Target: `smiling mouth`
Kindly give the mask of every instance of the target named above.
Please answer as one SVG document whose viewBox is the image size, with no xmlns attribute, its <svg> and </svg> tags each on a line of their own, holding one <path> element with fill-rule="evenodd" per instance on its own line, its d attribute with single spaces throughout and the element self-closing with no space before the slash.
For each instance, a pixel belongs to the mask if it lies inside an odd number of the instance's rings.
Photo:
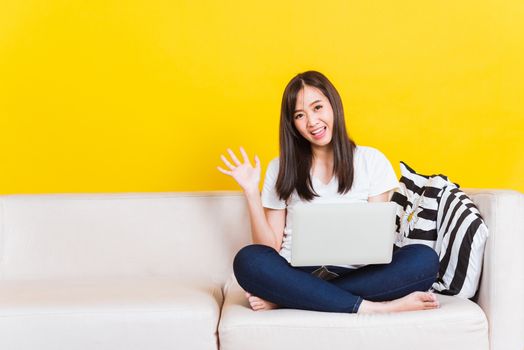
<svg viewBox="0 0 524 350">
<path fill-rule="evenodd" d="M 326 127 L 321 127 L 323 128 L 320 128 L 316 130 L 313 132 L 310 133 L 313 135 L 317 135 L 325 131 L 326 129 Z"/>
<path fill-rule="evenodd" d="M 315 131 L 315 133 L 311 133 L 314 139 L 320 139 L 324 137 L 326 133 L 327 127 L 324 127 L 319 130 L 320 131 Z"/>
</svg>

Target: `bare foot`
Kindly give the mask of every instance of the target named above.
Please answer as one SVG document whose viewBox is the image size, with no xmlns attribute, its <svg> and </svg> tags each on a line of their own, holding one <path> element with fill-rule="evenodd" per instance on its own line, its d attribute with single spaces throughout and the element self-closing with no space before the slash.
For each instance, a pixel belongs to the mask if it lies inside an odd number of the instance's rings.
<svg viewBox="0 0 524 350">
<path fill-rule="evenodd" d="M 245 295 L 249 302 L 251 307 L 254 311 L 263 310 L 269 310 L 273 309 L 278 308 L 278 305 L 262 299 L 253 295 L 246 291 Z"/>
<path fill-rule="evenodd" d="M 389 312 L 410 311 L 434 309 L 439 307 L 439 302 L 436 295 L 431 292 L 425 292 L 417 291 L 403 297 L 391 301 L 379 302 L 373 302 L 366 300 L 362 301 L 357 313 L 372 313 Z"/>
</svg>

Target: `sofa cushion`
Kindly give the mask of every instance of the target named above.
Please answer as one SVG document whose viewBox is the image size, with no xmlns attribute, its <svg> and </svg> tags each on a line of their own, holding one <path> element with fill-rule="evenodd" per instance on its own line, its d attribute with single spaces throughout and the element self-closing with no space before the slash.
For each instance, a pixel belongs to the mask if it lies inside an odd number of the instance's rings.
<svg viewBox="0 0 524 350">
<path fill-rule="evenodd" d="M 439 252 L 440 267 L 438 280 L 433 284 L 432 288 L 440 293 L 448 295 L 455 295 L 465 298 L 473 298 L 478 288 L 484 255 L 485 245 L 489 235 L 489 231 L 478 209 L 469 197 L 460 189 L 447 186 L 444 190 L 439 207 L 437 219 L 438 235 L 437 247 L 441 248 Z"/>
<path fill-rule="evenodd" d="M 439 256 L 440 266 L 438 281 L 433 284 L 432 290 L 442 294 L 459 296 L 463 298 L 472 298 L 478 288 L 482 266 L 485 245 L 488 235 L 488 229 L 477 208 L 468 196 L 459 189 L 459 185 L 448 180 L 447 176 L 441 174 L 428 176 L 419 174 L 405 163 L 401 161 L 400 166 L 402 175 L 399 189 L 393 194 L 391 201 L 397 203 L 397 240 L 395 244 L 400 247 L 411 244 L 426 244 L 435 250 Z"/>
<path fill-rule="evenodd" d="M 216 333 L 222 301 L 222 293 L 219 286 L 181 283 L 166 279 L 140 279 L 134 280 L 42 281 L 0 281 L 0 349 L 76 349 L 200 349 L 205 350 L 217 349 Z"/>
<path fill-rule="evenodd" d="M 447 186 L 453 186 L 457 185 L 448 180 L 447 176 L 441 174 L 437 175 L 425 175 L 419 174 L 405 163 L 400 161 L 401 176 L 399 183 L 399 189 L 393 193 L 391 201 L 398 204 L 397 208 L 396 223 L 397 238 L 395 244 L 400 247 L 410 244 L 423 244 L 435 249 L 439 249 L 436 247 L 437 235 L 437 212 L 443 189 Z"/>
<path fill-rule="evenodd" d="M 437 295 L 441 305 L 439 309 L 406 312 L 377 314 L 352 314 L 334 313 L 288 309 L 279 309 L 267 311 L 254 311 L 250 308 L 243 291 L 232 276 L 227 288 L 219 329 L 220 348 L 224 350 L 293 349 L 310 349 L 315 350 L 328 348 L 337 349 L 377 349 L 400 350 L 420 348 L 426 350 L 456 349 L 467 350 L 488 350 L 488 327 L 485 315 L 478 305 L 471 301 L 453 296 Z"/>
</svg>

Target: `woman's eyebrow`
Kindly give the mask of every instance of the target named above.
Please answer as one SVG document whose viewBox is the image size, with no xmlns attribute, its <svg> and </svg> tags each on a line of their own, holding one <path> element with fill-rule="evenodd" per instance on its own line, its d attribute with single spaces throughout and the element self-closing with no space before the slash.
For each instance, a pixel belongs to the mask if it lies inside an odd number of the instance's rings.
<svg viewBox="0 0 524 350">
<path fill-rule="evenodd" d="M 311 103 L 310 102 L 310 106 L 318 102 L 323 102 L 321 100 L 318 100 L 314 101 Z M 303 111 L 300 109 L 296 109 L 294 112 Z"/>
</svg>

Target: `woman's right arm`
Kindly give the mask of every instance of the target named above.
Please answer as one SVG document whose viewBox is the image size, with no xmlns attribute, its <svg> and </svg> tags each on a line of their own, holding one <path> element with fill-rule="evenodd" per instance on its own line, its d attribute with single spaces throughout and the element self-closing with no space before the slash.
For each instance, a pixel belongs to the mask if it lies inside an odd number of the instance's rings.
<svg viewBox="0 0 524 350">
<path fill-rule="evenodd" d="M 252 166 L 246 153 L 242 147 L 240 149 L 245 163 L 241 163 L 230 149 L 227 150 L 236 166 L 232 164 L 221 154 L 222 160 L 230 170 L 230 171 L 217 167 L 219 171 L 234 178 L 244 190 L 244 194 L 247 200 L 250 218 L 253 243 L 267 245 L 279 251 L 281 246 L 285 222 L 285 209 L 273 209 L 263 208 L 258 187 L 261 169 L 259 158 L 255 155 L 255 167 Z"/>
<path fill-rule="evenodd" d="M 258 190 L 251 193 L 245 193 L 248 204 L 248 208 L 250 215 L 252 238 L 253 243 L 266 245 L 274 248 L 277 252 L 280 251 L 284 230 L 286 214 L 286 209 L 271 209 L 262 207 L 261 198 L 260 194 Z"/>
</svg>

